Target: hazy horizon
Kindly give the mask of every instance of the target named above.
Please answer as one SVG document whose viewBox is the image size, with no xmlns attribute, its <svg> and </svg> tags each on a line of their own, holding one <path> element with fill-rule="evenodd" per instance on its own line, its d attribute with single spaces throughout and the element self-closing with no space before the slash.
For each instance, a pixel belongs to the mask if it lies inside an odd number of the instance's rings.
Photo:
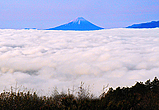
<svg viewBox="0 0 159 110">
<path fill-rule="evenodd" d="M 0 28 L 7 29 L 18 29 L 29 28 L 46 29 L 55 27 L 68 22 L 78 17 L 83 17 L 94 24 L 104 28 L 121 28 L 126 27 L 132 24 L 137 23 L 152 21 L 159 20 L 158 11 L 159 13 L 159 1 L 157 0 L 144 0 L 146 1 L 141 0 L 135 1 L 131 0 L 127 1 L 123 0 L 105 0 L 107 1 L 99 0 L 75 0 L 77 1 L 71 0 L 66 1 L 64 0 L 33 0 L 35 1 L 29 0 L 26 1 L 22 0 L 7 0 L 3 1 L 0 1 L 0 8 L 1 6 L 0 15 Z"/>
</svg>

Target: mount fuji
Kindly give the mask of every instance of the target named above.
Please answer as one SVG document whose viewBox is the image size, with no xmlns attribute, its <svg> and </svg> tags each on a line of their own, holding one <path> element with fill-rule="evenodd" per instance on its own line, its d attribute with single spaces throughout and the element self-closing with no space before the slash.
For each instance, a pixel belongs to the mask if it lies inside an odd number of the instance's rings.
<svg viewBox="0 0 159 110">
<path fill-rule="evenodd" d="M 97 30 L 99 30 L 104 29 L 104 28 L 97 26 L 88 21 L 82 17 L 80 17 L 76 18 L 76 19 L 69 22 L 65 24 L 52 28 L 46 29 L 47 30 L 69 30 L 82 31 Z"/>
</svg>

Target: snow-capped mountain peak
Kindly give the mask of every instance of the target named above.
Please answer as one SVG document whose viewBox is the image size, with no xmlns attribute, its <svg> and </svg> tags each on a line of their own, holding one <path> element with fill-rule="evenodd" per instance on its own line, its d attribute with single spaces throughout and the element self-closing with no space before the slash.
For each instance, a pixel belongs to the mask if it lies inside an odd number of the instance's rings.
<svg viewBox="0 0 159 110">
<path fill-rule="evenodd" d="M 80 31 L 89 30 L 99 30 L 104 28 L 102 28 L 97 26 L 88 21 L 82 17 L 79 17 L 65 24 L 58 26 L 57 27 L 48 29 L 49 30 L 76 30 Z"/>
</svg>

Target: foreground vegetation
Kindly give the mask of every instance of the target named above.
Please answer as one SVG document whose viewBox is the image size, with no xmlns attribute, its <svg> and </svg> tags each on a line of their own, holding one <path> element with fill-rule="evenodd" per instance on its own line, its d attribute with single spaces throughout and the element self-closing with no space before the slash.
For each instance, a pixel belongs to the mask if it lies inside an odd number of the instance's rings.
<svg viewBox="0 0 159 110">
<path fill-rule="evenodd" d="M 67 94 L 63 93 L 58 94 L 58 91 L 55 92 L 54 95 L 48 97 L 44 96 L 42 97 L 38 96 L 35 92 L 30 94 L 29 90 L 27 93 L 23 92 L 11 92 L 13 91 L 8 92 L 4 92 L 0 94 L 0 110 L 159 110 L 159 80 L 155 77 L 153 81 L 147 80 L 145 83 L 141 82 L 137 82 L 134 86 L 130 87 L 125 87 L 121 88 L 119 87 L 114 90 L 111 88 L 105 93 L 102 94 L 100 98 L 92 98 L 92 96 L 89 92 L 89 91 L 84 88 L 83 84 L 82 82 L 79 88 L 76 96 L 72 94 L 68 93 Z"/>
</svg>

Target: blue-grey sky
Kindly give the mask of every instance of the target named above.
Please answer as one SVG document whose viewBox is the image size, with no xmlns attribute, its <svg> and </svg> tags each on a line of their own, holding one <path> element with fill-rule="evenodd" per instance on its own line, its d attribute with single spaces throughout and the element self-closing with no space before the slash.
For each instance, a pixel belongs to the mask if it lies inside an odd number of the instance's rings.
<svg viewBox="0 0 159 110">
<path fill-rule="evenodd" d="M 112 28 L 125 27 L 134 23 L 137 23 L 150 21 L 155 20 L 159 20 L 159 0 L 1 0 L 0 3 L 0 28 L 13 28 L 11 29 L 31 28 L 44 29 L 57 26 L 68 22 L 78 17 L 83 17 L 93 23 L 105 28 Z"/>
</svg>

